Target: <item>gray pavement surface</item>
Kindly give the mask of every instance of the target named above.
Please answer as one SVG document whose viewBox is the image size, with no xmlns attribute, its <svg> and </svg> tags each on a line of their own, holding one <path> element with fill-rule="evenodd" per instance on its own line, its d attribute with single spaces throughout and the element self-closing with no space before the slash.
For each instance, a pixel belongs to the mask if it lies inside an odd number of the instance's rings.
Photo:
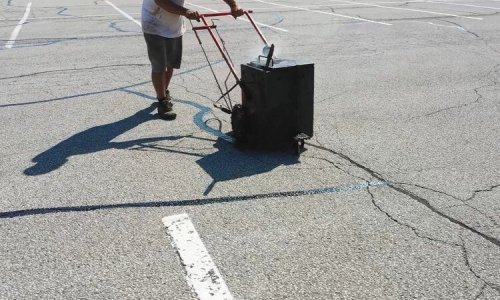
<svg viewBox="0 0 500 300">
<path fill-rule="evenodd" d="M 496 0 L 414 1 L 326 1 L 239 1 L 242 8 L 253 9 L 255 21 L 275 27 L 261 27 L 268 40 L 276 44 L 278 55 L 315 63 L 315 133 L 300 158 L 291 153 L 241 152 L 224 139 L 231 128 L 229 116 L 211 107 L 219 93 L 201 50 L 191 29 L 185 34 L 183 64 L 172 80 L 171 90 L 178 116 L 174 122 L 157 118 L 145 45 L 139 26 L 112 7 L 110 3 L 139 21 L 141 1 L 35 1 L 11 48 L 6 47 L 30 0 L 1 0 L 0 19 L 0 299 L 197 299 L 185 279 L 185 270 L 160 219 L 187 212 L 235 299 L 500 299 L 500 2 Z M 216 22 L 236 65 L 254 60 L 263 46 L 248 23 L 223 17 Z M 227 69 L 207 35 L 203 43 L 218 75 L 224 76 Z M 228 10 L 222 1 L 193 0 L 189 6 L 202 12 Z"/>
</svg>

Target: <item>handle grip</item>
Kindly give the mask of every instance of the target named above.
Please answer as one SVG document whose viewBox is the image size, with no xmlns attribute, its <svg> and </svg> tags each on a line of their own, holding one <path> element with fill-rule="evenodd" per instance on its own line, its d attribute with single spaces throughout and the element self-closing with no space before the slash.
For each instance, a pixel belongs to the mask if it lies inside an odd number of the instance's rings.
<svg viewBox="0 0 500 300">
<path fill-rule="evenodd" d="M 218 13 L 209 13 L 201 14 L 198 16 L 207 18 L 212 17 L 229 16 L 233 15 L 232 14 L 231 12 L 222 12 Z M 253 11 L 251 10 L 247 10 L 243 12 L 246 14 L 247 13 L 253 13 Z"/>
</svg>

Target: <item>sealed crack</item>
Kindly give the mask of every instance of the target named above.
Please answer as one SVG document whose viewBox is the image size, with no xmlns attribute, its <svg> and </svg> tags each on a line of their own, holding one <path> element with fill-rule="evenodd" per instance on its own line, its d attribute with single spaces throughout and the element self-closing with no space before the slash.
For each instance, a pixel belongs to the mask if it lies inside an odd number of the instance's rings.
<svg viewBox="0 0 500 300">
<path fill-rule="evenodd" d="M 100 66 L 89 67 L 77 68 L 59 69 L 53 70 L 43 71 L 26 74 L 4 77 L 0 77 L 0 80 L 17 79 L 25 77 L 30 77 L 44 74 L 53 73 L 59 73 L 70 72 L 88 70 L 98 69 L 105 68 L 131 67 L 144 66 L 149 66 L 149 64 L 143 64 L 135 63 L 133 64 L 119 64 Z"/>
<path fill-rule="evenodd" d="M 60 10 L 55 14 L 63 16 L 72 16 L 69 14 L 65 14 L 64 12 L 68 10 L 68 8 L 66 7 L 58 7 L 56 8 Z"/>
<path fill-rule="evenodd" d="M 121 23 L 121 21 L 117 22 L 111 22 L 109 26 L 111 28 L 118 32 L 123 32 L 125 33 L 130 32 L 132 31 L 125 30 L 120 28 L 118 24 L 119 23 Z"/>
</svg>

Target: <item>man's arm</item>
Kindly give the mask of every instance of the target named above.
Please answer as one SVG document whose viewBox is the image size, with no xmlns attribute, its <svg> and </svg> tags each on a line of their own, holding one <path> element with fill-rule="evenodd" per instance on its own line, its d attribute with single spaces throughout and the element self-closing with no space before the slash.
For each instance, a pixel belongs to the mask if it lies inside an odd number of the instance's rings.
<svg viewBox="0 0 500 300">
<path fill-rule="evenodd" d="M 195 20 L 199 20 L 199 13 L 196 11 L 194 11 L 178 5 L 169 0 L 155 0 L 155 3 L 161 8 L 171 13 L 179 15 L 184 16 L 189 19 Z"/>
<path fill-rule="evenodd" d="M 232 16 L 235 18 L 239 17 L 237 16 L 242 16 L 244 13 L 243 9 L 241 9 L 238 5 L 235 0 L 224 0 L 225 3 L 230 7 Z"/>
</svg>

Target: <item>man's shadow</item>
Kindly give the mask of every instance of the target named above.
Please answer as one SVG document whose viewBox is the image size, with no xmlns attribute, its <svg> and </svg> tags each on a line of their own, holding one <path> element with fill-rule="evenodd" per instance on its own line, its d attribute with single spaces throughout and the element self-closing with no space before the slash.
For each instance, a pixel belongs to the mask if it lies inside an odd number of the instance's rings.
<svg viewBox="0 0 500 300">
<path fill-rule="evenodd" d="M 24 175 L 33 176 L 47 174 L 63 166 L 71 156 L 87 154 L 110 149 L 125 149 L 135 146 L 140 146 L 144 149 L 157 147 L 145 144 L 168 140 L 177 140 L 185 138 L 193 138 L 193 135 L 145 138 L 121 142 L 112 142 L 113 139 L 143 123 L 157 118 L 156 114 L 151 114 L 158 105 L 153 102 L 150 106 L 124 119 L 111 123 L 90 128 L 74 135 L 36 156 L 32 160 L 35 164 L 24 171 Z M 247 152 L 236 149 L 232 143 L 220 137 L 213 146 L 218 150 L 216 152 L 205 156 L 196 162 L 213 180 L 205 190 L 204 195 L 208 195 L 214 187 L 217 182 L 227 181 L 269 172 L 279 166 L 294 164 L 298 162 L 297 156 L 289 153 L 271 153 Z M 200 111 L 193 118 L 194 123 L 202 130 L 212 132 L 203 122 L 203 114 L 210 110 L 209 108 L 190 101 L 177 100 L 181 103 L 192 106 Z M 195 155 L 167 148 L 162 150 L 189 155 Z M 147 99 L 152 98 L 139 92 L 132 92 Z"/>
<path fill-rule="evenodd" d="M 112 142 L 112 140 L 124 133 L 145 122 L 156 119 L 155 115 L 151 114 L 156 108 L 157 104 L 154 103 L 148 107 L 139 111 L 131 116 L 113 123 L 97 126 L 78 133 L 61 142 L 49 149 L 36 156 L 31 160 L 36 164 L 24 170 L 24 174 L 30 176 L 42 175 L 54 171 L 66 163 L 69 157 L 77 155 L 87 154 L 109 149 L 125 149 L 137 145 L 164 140 L 177 140 L 185 137 L 183 136 L 158 137 L 133 140 L 122 142 Z"/>
<path fill-rule="evenodd" d="M 298 163 L 298 156 L 291 153 L 283 152 L 274 152 L 268 153 L 253 151 L 242 151 L 234 147 L 233 144 L 219 137 L 214 146 L 218 151 L 204 157 L 195 162 L 212 178 L 212 181 L 205 190 L 204 195 L 207 196 L 218 182 L 227 181 L 245 177 L 249 177 L 260 174 L 269 172 L 274 169 L 282 165 L 290 165 Z"/>
</svg>

